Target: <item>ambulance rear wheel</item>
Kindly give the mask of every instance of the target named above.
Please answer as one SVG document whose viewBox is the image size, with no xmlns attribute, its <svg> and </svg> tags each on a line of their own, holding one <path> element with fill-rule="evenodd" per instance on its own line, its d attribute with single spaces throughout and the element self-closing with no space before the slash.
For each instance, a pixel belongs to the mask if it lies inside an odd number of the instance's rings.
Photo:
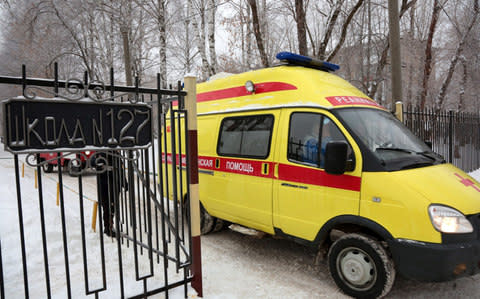
<svg viewBox="0 0 480 299">
<path fill-rule="evenodd" d="M 328 257 L 329 270 L 337 286 L 345 293 L 350 296 L 357 298 L 380 298 L 386 295 L 390 290 L 393 285 L 395 274 L 394 264 L 380 243 L 367 236 L 353 233 L 341 237 L 333 243 L 329 250 Z"/>
<path fill-rule="evenodd" d="M 223 230 L 227 228 L 231 225 L 231 223 L 227 221 L 222 219 L 216 218 L 215 220 L 215 224 L 213 229 L 212 232 L 217 232 Z"/>
<path fill-rule="evenodd" d="M 204 235 L 209 233 L 213 231 L 215 227 L 216 222 L 216 218 L 210 215 L 206 210 L 200 202 L 200 226 L 201 234 Z"/>
</svg>

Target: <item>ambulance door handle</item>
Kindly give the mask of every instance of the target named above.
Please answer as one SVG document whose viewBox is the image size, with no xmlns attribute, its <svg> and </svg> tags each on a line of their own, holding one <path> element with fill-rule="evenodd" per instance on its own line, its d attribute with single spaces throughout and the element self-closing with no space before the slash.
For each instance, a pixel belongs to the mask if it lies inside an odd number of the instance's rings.
<svg viewBox="0 0 480 299">
<path fill-rule="evenodd" d="M 212 175 L 212 176 L 214 175 L 214 171 L 210 170 L 206 170 L 200 169 L 197 171 L 200 173 L 209 174 L 207 175 Z"/>
<path fill-rule="evenodd" d="M 306 186 L 297 185 L 286 183 L 282 183 L 281 185 L 286 187 L 290 187 L 304 189 L 308 189 L 308 187 Z"/>
</svg>

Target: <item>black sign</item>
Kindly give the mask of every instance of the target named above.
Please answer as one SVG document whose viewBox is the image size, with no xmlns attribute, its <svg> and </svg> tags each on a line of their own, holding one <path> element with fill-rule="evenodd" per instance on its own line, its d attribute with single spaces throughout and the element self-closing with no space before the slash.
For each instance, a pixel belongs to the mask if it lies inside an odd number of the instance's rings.
<svg viewBox="0 0 480 299">
<path fill-rule="evenodd" d="M 5 146 L 8 151 L 17 152 L 47 151 L 57 149 L 82 149 L 89 148 L 128 149 L 145 148 L 151 146 L 152 136 L 151 107 L 142 103 L 133 104 L 129 103 L 103 102 L 99 103 L 89 100 L 73 102 L 55 99 L 43 100 L 28 100 L 20 98 L 7 100 L 3 104 Z"/>
</svg>

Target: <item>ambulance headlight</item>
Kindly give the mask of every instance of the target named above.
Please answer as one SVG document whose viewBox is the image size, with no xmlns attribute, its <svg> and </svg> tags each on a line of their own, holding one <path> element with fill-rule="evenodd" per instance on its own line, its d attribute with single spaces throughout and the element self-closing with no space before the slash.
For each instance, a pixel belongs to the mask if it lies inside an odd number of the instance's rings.
<svg viewBox="0 0 480 299">
<path fill-rule="evenodd" d="M 452 208 L 444 206 L 438 205 L 430 205 L 428 209 L 429 215 L 432 223 L 436 230 L 445 233 L 469 233 L 473 232 L 473 228 L 471 224 L 462 213 Z"/>
</svg>

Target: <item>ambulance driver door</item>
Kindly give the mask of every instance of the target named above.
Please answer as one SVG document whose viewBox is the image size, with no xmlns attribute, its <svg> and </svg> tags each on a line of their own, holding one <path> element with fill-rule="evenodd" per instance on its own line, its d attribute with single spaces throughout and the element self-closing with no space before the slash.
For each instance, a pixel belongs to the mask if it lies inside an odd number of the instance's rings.
<svg viewBox="0 0 480 299">
<path fill-rule="evenodd" d="M 313 240 L 321 227 L 325 222 L 335 215 L 354 214 L 358 213 L 359 189 L 360 178 L 348 174 L 349 170 L 344 175 L 335 175 L 327 174 L 324 169 L 326 144 L 331 141 L 343 141 L 348 142 L 339 127 L 334 121 L 332 117 L 319 113 L 312 112 L 307 110 L 290 113 L 288 121 L 288 130 L 282 130 L 283 139 L 278 141 L 278 178 L 274 184 L 274 226 L 286 234 L 295 236 L 308 240 Z M 350 160 L 354 160 L 354 154 L 349 144 L 348 155 Z M 355 191 L 350 187 L 355 183 Z"/>
</svg>

